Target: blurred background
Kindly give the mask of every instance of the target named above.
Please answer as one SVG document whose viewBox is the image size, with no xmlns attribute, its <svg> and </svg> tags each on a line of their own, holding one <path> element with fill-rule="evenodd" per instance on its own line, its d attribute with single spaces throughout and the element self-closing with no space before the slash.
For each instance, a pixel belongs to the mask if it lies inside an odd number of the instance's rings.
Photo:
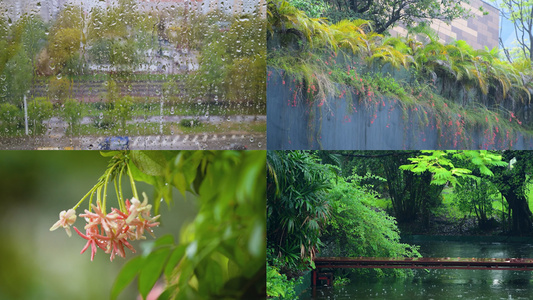
<svg viewBox="0 0 533 300">
<path fill-rule="evenodd" d="M 86 241 L 73 231 L 72 238 L 68 237 L 62 227 L 50 233 L 49 228 L 59 219 L 60 211 L 72 208 L 94 185 L 106 169 L 109 158 L 102 157 L 98 151 L 0 151 L 0 299 L 108 299 L 115 278 L 124 263 L 136 255 L 142 254 L 143 243 L 154 240 L 148 233 L 146 241 L 138 241 L 131 243 L 138 252 L 134 254 L 126 249 L 126 259 L 118 257 L 111 263 L 108 255 L 99 249 L 93 262 L 90 258 L 90 249 L 79 255 Z M 174 204 L 170 209 L 163 203 L 160 208 L 162 225 L 154 230 L 156 238 L 171 232 L 178 241 L 181 225 L 193 220 L 197 210 L 194 195 L 188 194 L 184 198 L 179 192 L 174 191 Z M 138 296 L 136 280 L 120 295 L 119 299 L 134 299 Z M 150 185 L 138 181 L 137 186 L 139 193 L 146 192 L 151 204 L 153 190 Z M 118 207 L 114 189 L 108 187 L 108 206 Z M 129 183 L 123 181 L 125 198 L 131 198 Z M 74 226 L 81 230 L 86 223 L 79 216 Z M 88 199 L 75 211 L 79 214 L 88 207 Z"/>
</svg>

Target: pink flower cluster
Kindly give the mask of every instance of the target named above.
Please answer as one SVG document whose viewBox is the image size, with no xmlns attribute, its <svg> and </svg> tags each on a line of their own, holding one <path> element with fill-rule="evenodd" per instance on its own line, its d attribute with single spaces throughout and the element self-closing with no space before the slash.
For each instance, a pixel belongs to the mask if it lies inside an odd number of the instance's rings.
<svg viewBox="0 0 533 300">
<path fill-rule="evenodd" d="M 111 213 L 105 214 L 99 205 L 97 206 L 92 205 L 92 212 L 86 209 L 84 214 L 80 214 L 79 217 L 84 217 L 87 223 L 84 228 L 85 234 L 81 232 L 73 225 L 74 230 L 83 238 L 88 241 L 80 253 L 84 253 L 91 246 L 91 261 L 93 260 L 98 248 L 102 249 L 105 253 L 110 254 L 111 262 L 117 254 L 122 257 L 126 257 L 124 247 L 126 247 L 135 253 L 134 247 L 127 240 L 134 240 L 145 239 L 144 232 L 148 232 L 154 237 L 152 227 L 158 226 L 160 222 L 155 222 L 160 216 L 150 217 L 150 213 L 151 205 L 148 205 L 146 198 L 143 203 L 132 197 L 131 202 L 127 199 L 125 203 L 127 211 L 126 213 L 113 207 Z M 63 221 L 60 214 L 59 226 L 67 227 L 75 223 Z"/>
</svg>

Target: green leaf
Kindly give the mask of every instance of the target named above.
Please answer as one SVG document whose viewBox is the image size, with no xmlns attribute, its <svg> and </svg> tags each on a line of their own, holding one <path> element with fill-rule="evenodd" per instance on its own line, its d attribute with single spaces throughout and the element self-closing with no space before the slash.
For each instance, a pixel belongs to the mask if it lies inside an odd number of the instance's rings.
<svg viewBox="0 0 533 300">
<path fill-rule="evenodd" d="M 191 188 L 191 185 L 195 180 L 197 176 L 202 174 L 198 170 L 202 162 L 205 158 L 206 153 L 198 151 L 196 152 L 180 152 L 174 160 L 172 175 L 173 177 L 172 184 L 184 195 L 187 190 L 193 191 Z M 194 192 L 198 190 L 199 183 L 195 183 Z"/>
<path fill-rule="evenodd" d="M 183 173 L 175 173 L 173 177 L 173 181 L 172 182 L 173 184 L 184 197 L 188 186 L 187 183 L 186 179 Z"/>
<path fill-rule="evenodd" d="M 104 157 L 112 157 L 120 153 L 120 151 L 100 151 L 100 154 Z"/>
<path fill-rule="evenodd" d="M 222 287 L 225 279 L 223 275 L 223 271 L 220 265 L 217 261 L 210 259 L 205 259 L 205 276 L 202 277 L 207 280 L 207 284 L 205 286 L 213 293 L 218 293 Z M 209 292 L 204 294 L 210 294 Z"/>
<path fill-rule="evenodd" d="M 493 172 L 484 165 L 481 165 L 479 169 L 481 174 L 489 176 L 493 176 L 494 175 Z"/>
<path fill-rule="evenodd" d="M 148 256 L 151 252 L 152 254 L 153 250 L 159 248 L 159 247 L 170 246 L 174 244 L 174 239 L 172 235 L 168 234 L 161 237 L 154 241 L 145 241 L 141 243 L 141 247 L 143 251 L 143 256 Z"/>
<path fill-rule="evenodd" d="M 176 290 L 178 286 L 179 285 L 170 285 L 172 286 L 168 286 L 165 290 L 157 299 L 159 300 L 163 300 L 172 299 L 172 296 Z"/>
<path fill-rule="evenodd" d="M 145 262 L 140 271 L 138 285 L 139 291 L 145 300 L 147 295 L 153 287 L 156 282 L 160 276 L 165 262 L 170 252 L 170 248 L 163 248 L 153 252 L 145 258 Z"/>
<path fill-rule="evenodd" d="M 134 180 L 138 181 L 142 181 L 154 186 L 157 185 L 157 177 L 155 176 L 148 175 L 144 173 L 132 162 L 131 161 L 128 165 L 131 171 Z"/>
<path fill-rule="evenodd" d="M 184 245 L 180 245 L 175 249 L 174 250 L 170 256 L 164 270 L 164 271 L 165 276 L 168 280 L 172 274 L 172 272 L 178 263 L 183 257 L 186 249 Z"/>
<path fill-rule="evenodd" d="M 118 275 L 112 288 L 111 293 L 111 299 L 116 299 L 122 290 L 130 284 L 130 283 L 138 273 L 144 263 L 143 257 L 137 256 L 126 263 L 121 270 Z"/>
<path fill-rule="evenodd" d="M 156 240 L 154 244 L 154 248 L 160 247 L 163 246 L 174 245 L 174 239 L 172 235 L 171 234 L 167 234 L 167 235 L 162 236 Z"/>
<path fill-rule="evenodd" d="M 258 257 L 265 252 L 265 230 L 264 223 L 257 220 L 249 238 L 248 247 L 248 249 L 251 255 L 255 257 Z"/>
<path fill-rule="evenodd" d="M 157 176 L 164 175 L 167 163 L 167 160 L 164 154 L 159 151 L 131 151 L 130 155 L 133 162 L 138 168 L 142 172 L 148 175 Z"/>
</svg>

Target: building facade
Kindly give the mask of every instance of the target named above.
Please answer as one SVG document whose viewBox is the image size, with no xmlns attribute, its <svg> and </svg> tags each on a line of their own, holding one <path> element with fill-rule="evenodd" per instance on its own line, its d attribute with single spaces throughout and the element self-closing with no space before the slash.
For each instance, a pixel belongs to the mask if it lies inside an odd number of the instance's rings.
<svg viewBox="0 0 533 300">
<path fill-rule="evenodd" d="M 2 0 L 0 3 L 0 8 L 4 17 L 14 22 L 24 14 L 38 14 L 46 22 L 55 19 L 62 8 L 68 5 L 73 5 L 81 7 L 85 12 L 89 12 L 96 7 L 104 8 L 118 4 L 119 0 L 45 0 Z M 261 17 L 266 17 L 266 0 L 163 0 L 138 0 L 139 6 L 143 9 L 148 10 L 153 9 L 158 10 L 163 8 L 180 7 L 206 14 L 214 10 L 219 10 L 228 14 L 238 15 L 239 14 L 255 14 L 259 13 Z"/>
<path fill-rule="evenodd" d="M 456 40 L 464 40 L 475 49 L 483 49 L 487 47 L 491 49 L 498 46 L 499 32 L 499 22 L 500 18 L 498 9 L 492 5 L 482 0 L 471 0 L 469 5 L 464 5 L 471 10 L 474 16 L 466 20 L 462 19 L 455 20 L 449 24 L 438 20 L 434 21 L 431 27 L 437 34 L 440 38 L 441 42 L 446 43 L 452 42 Z M 393 28 L 390 32 L 392 36 L 403 36 L 407 35 L 407 31 L 404 26 L 399 25 Z M 484 15 L 482 11 L 480 11 L 480 7 L 489 14 Z"/>
</svg>

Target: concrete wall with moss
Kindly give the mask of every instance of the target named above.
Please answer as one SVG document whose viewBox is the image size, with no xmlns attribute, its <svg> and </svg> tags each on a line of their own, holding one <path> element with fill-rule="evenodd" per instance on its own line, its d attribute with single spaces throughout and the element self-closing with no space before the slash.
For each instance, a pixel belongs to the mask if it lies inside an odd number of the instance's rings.
<svg viewBox="0 0 533 300">
<path fill-rule="evenodd" d="M 422 149 L 533 149 L 533 136 L 524 133 L 497 131 L 492 128 L 480 126 L 471 126 L 460 116 L 444 119 L 419 110 L 415 107 L 407 108 L 399 100 L 388 97 L 377 97 L 373 99 L 363 98 L 354 93 L 338 93 L 341 95 L 329 95 L 325 102 L 314 101 L 304 96 L 300 90 L 305 90 L 281 70 L 271 68 L 267 69 L 267 137 L 269 150 L 313 149 L 336 150 L 387 150 Z M 338 90 L 347 89 L 339 85 Z"/>
</svg>

